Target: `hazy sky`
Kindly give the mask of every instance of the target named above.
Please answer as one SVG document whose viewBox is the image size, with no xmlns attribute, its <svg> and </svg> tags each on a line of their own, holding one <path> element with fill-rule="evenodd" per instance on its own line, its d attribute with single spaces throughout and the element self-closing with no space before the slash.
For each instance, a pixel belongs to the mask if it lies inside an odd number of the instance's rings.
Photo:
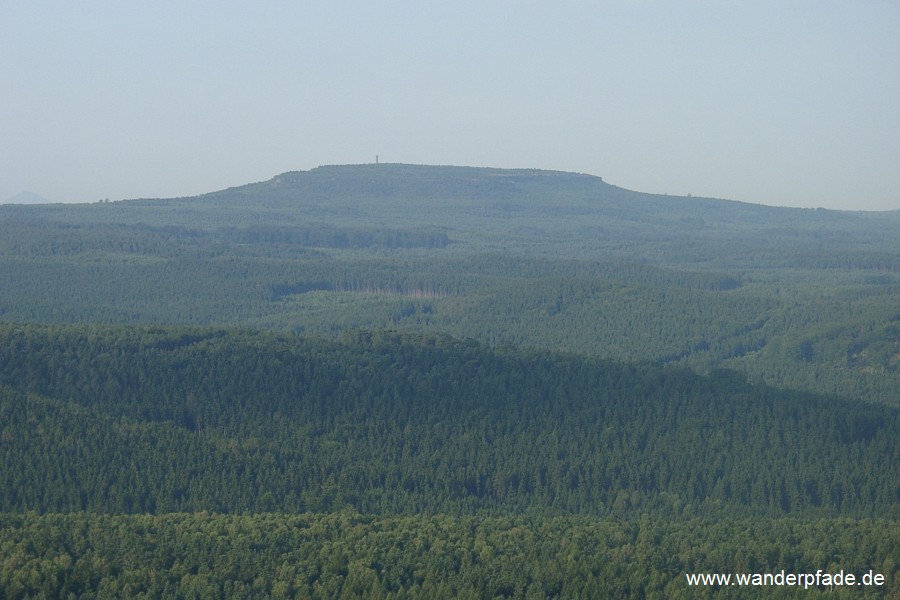
<svg viewBox="0 0 900 600">
<path fill-rule="evenodd" d="M 607 182 L 640 191 L 711 196 L 767 204 L 872 210 L 900 209 L 900 4 L 897 0 L 797 1 L 531 1 L 231 2 L 28 1 L 0 3 L 0 201 L 27 189 L 57 202 L 193 195 L 325 164 L 387 162 L 557 169 L 601 175 Z"/>
</svg>

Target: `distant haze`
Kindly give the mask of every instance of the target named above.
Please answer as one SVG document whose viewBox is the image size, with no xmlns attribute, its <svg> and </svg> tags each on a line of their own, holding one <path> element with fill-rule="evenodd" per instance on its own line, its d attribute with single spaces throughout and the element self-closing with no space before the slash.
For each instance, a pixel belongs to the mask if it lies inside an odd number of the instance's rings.
<svg viewBox="0 0 900 600">
<path fill-rule="evenodd" d="M 42 196 L 29 192 L 25 191 L 5 199 L 0 199 L 0 204 L 43 204 L 52 203 L 52 201 Z"/>
<path fill-rule="evenodd" d="M 122 3 L 104 0 L 69 3 L 40 0 L 0 4 L 0 72 L 6 91 L 0 99 L 0 202 L 27 190 L 58 202 L 193 195 L 269 178 L 282 172 L 330 164 L 388 162 L 552 169 L 598 175 L 614 185 L 644 192 L 716 197 L 764 204 L 870 210 L 900 209 L 900 3 L 889 0 L 854 2 L 775 1 L 746 2 L 634 0 L 541 2 L 501 0 L 422 3 L 396 1 L 307 3 L 267 2 Z"/>
</svg>

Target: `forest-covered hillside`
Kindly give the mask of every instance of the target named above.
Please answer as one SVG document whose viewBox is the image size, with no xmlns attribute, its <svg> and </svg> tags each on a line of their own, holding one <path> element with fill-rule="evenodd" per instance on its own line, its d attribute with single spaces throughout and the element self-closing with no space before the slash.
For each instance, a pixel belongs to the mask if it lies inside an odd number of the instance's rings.
<svg viewBox="0 0 900 600">
<path fill-rule="evenodd" d="M 775 208 L 713 199 L 651 195 L 625 190 L 591 176 L 559 172 L 381 164 L 324 167 L 192 198 L 131 200 L 83 205 L 0 206 L 0 598 L 283 598 L 794 598 L 896 598 L 900 589 L 900 214 Z M 865 587 L 691 586 L 690 573 L 776 573 L 878 573 L 885 583 Z"/>
<path fill-rule="evenodd" d="M 524 597 L 696 597 L 683 578 L 690 571 L 841 568 L 883 573 L 889 585 L 868 590 L 880 597 L 897 583 L 900 413 L 897 409 L 750 385 L 736 372 L 718 372 L 708 377 L 650 364 L 624 365 L 569 355 L 486 349 L 477 343 L 388 333 L 354 334 L 339 342 L 245 331 L 127 327 L 6 326 L 0 329 L 0 459 L 5 483 L 0 491 L 0 539 L 6 566 L 0 588 L 6 597 L 67 594 L 244 596 Z M 747 588 L 732 597 L 759 597 L 760 588 Z"/>
<path fill-rule="evenodd" d="M 52 326 L 0 328 L 0 380 L 3 396 L 3 453 L 7 482 L 0 494 L 0 510 L 55 512 L 331 511 L 347 507 L 365 513 L 472 513 L 630 515 L 647 511 L 676 515 L 747 509 L 762 515 L 814 511 L 858 516 L 892 514 L 900 499 L 900 413 L 895 409 L 750 385 L 736 372 L 718 372 L 708 377 L 648 364 L 622 365 L 568 355 L 491 351 L 474 343 L 384 333 L 360 334 L 338 343 L 297 337 L 221 331 Z"/>
<path fill-rule="evenodd" d="M 648 195 L 621 189 L 590 176 L 555 172 L 399 165 L 357 165 L 282 174 L 269 181 L 186 199 L 125 201 L 87 205 L 3 206 L 0 210 L 0 320 L 9 322 L 142 323 L 237 326 L 332 335 L 348 330 L 388 328 L 477 339 L 488 344 L 572 351 L 600 357 L 681 365 L 703 372 L 722 367 L 744 371 L 752 381 L 897 405 L 900 376 L 900 213 L 862 213 L 776 208 L 717 200 Z"/>
</svg>

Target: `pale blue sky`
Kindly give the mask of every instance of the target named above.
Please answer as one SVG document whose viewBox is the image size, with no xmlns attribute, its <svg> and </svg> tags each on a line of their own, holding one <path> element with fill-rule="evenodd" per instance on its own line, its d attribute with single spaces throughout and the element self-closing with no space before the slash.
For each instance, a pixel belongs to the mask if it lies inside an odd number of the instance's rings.
<svg viewBox="0 0 900 600">
<path fill-rule="evenodd" d="M 880 1 L 567 1 L 341 2 L 131 2 L 88 0 L 73 2 L 30 1 L 0 4 L 0 201 L 26 189 L 60 202 L 191 195 L 269 178 L 281 172 L 331 164 L 390 162 L 555 169 L 595 174 L 616 185 L 647 192 L 712 196 L 765 204 L 875 210 L 900 208 L 900 1 Z"/>
</svg>

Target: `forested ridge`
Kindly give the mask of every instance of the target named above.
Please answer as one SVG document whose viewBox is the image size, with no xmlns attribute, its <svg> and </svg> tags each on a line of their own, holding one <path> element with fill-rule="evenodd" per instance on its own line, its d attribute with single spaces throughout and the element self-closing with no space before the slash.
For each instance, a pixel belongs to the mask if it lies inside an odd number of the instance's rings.
<svg viewBox="0 0 900 600">
<path fill-rule="evenodd" d="M 0 329 L 0 380 L 4 395 L 4 457 L 10 482 L 1 493 L 5 510 L 128 512 L 306 510 L 329 511 L 348 506 L 363 513 L 468 513 L 474 511 L 628 514 L 650 509 L 676 515 L 711 509 L 750 508 L 764 515 L 821 510 L 827 514 L 876 515 L 895 510 L 898 499 L 898 410 L 748 385 L 738 373 L 723 372 L 707 377 L 651 365 L 622 365 L 565 355 L 492 352 L 472 342 L 412 338 L 394 333 L 361 333 L 340 343 L 246 332 L 38 327 Z"/>
<path fill-rule="evenodd" d="M 270 180 L 191 198 L 147 199 L 80 205 L 0 206 L 0 597 L 255 597 L 491 598 L 898 597 L 900 582 L 900 214 L 774 208 L 712 199 L 640 194 L 586 175 L 547 171 L 352 164 L 284 174 Z M 835 589 L 690 587 L 684 574 L 694 572 L 775 572 L 874 571 L 886 576 L 885 586 Z"/>
<path fill-rule="evenodd" d="M 78 326 L 4 326 L 0 328 L 0 464 L 4 465 L 0 508 L 5 562 L 12 568 L 0 583 L 11 598 L 44 590 L 135 595 L 264 596 L 406 595 L 410 597 L 544 597 L 600 594 L 671 597 L 688 593 L 682 572 L 714 563 L 718 569 L 819 568 L 839 560 L 841 568 L 876 568 L 896 578 L 900 410 L 748 384 L 739 373 L 722 371 L 704 378 L 684 369 L 603 361 L 567 354 L 490 350 L 474 342 L 385 332 L 358 332 L 339 341 L 235 330 Z M 823 547 L 820 527 L 838 536 Z M 777 541 L 777 535 L 792 535 L 788 547 Z M 516 569 L 528 564 L 528 578 Z"/>
</svg>

